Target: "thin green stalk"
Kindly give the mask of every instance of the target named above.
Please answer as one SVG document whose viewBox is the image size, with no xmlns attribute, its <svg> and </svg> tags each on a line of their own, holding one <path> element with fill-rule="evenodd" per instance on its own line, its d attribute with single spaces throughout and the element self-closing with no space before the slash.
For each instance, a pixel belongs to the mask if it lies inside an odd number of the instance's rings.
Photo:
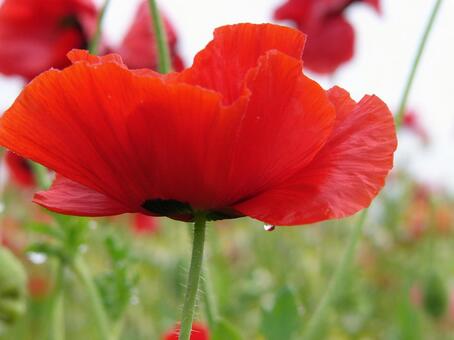
<svg viewBox="0 0 454 340">
<path fill-rule="evenodd" d="M 100 10 L 97 20 L 95 33 L 89 43 L 88 49 L 91 54 L 96 55 L 98 54 L 99 50 L 99 45 L 101 40 L 102 32 L 102 22 L 103 22 L 106 11 L 110 3 L 110 0 L 105 0 L 104 4 L 103 5 Z"/>
<path fill-rule="evenodd" d="M 342 286 L 345 277 L 353 261 L 359 239 L 360 239 L 368 212 L 368 210 L 364 210 L 360 215 L 356 224 L 355 224 L 350 237 L 349 242 L 341 261 L 336 270 L 321 301 L 318 305 L 303 333 L 303 340 L 316 339 L 320 337 L 319 333 L 323 322 L 326 318 L 326 314 L 330 305 Z"/>
<path fill-rule="evenodd" d="M 64 266 L 59 259 L 57 260 L 56 269 L 56 273 L 55 286 L 53 295 L 51 303 L 51 319 L 50 340 L 65 340 L 65 332 L 64 309 L 64 293 L 63 286 Z"/>
<path fill-rule="evenodd" d="M 397 128 L 401 126 L 410 93 L 418 67 L 420 63 L 421 58 L 425 49 L 428 38 L 431 32 L 436 18 L 443 0 L 437 0 L 435 3 L 428 22 L 422 37 L 413 63 L 411 69 L 410 73 L 405 86 L 404 90 L 395 119 Z"/>
<path fill-rule="evenodd" d="M 209 266 L 205 265 L 204 276 L 201 281 L 203 299 L 204 301 L 204 307 L 208 325 L 212 331 L 215 327 L 217 320 L 218 322 L 219 316 L 218 311 L 213 292 L 208 267 Z"/>
<path fill-rule="evenodd" d="M 191 331 L 196 299 L 197 295 L 199 282 L 202 269 L 206 224 L 206 218 L 205 214 L 195 214 L 193 245 L 190 268 L 189 272 L 181 321 L 181 328 L 179 336 L 179 340 L 189 340 Z"/>
<path fill-rule="evenodd" d="M 77 257 L 73 262 L 72 267 L 74 271 L 85 287 L 92 309 L 94 320 L 93 320 L 96 325 L 98 333 L 98 338 L 101 340 L 111 340 L 112 336 L 110 332 L 110 328 L 108 316 L 107 316 L 99 294 L 97 288 L 85 263 L 81 257 Z"/>
<path fill-rule="evenodd" d="M 165 31 L 162 18 L 159 12 L 157 5 L 156 0 L 148 0 L 152 20 L 152 24 L 153 30 L 155 35 L 156 47 L 158 54 L 158 71 L 163 74 L 169 73 L 171 70 L 171 61 L 166 32 Z"/>
</svg>

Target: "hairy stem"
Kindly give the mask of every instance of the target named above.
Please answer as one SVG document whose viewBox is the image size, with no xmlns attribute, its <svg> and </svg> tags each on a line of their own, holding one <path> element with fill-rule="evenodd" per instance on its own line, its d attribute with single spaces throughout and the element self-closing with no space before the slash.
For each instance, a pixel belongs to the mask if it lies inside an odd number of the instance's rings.
<svg viewBox="0 0 454 340">
<path fill-rule="evenodd" d="M 206 216 L 203 214 L 196 214 L 195 218 L 193 244 L 190 268 L 188 278 L 181 322 L 181 328 L 179 336 L 179 340 L 189 340 L 191 331 L 195 305 L 202 268 L 204 248 L 206 224 Z"/>
</svg>

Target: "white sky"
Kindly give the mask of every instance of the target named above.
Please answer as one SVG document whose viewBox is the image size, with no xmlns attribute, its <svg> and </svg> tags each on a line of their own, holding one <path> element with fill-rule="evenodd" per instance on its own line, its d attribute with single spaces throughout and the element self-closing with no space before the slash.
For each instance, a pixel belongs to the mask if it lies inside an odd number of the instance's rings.
<svg viewBox="0 0 454 340">
<path fill-rule="evenodd" d="M 379 16 L 365 5 L 355 4 L 347 14 L 357 30 L 356 54 L 354 60 L 342 68 L 332 78 L 323 78 L 313 75 L 325 88 L 337 84 L 350 91 L 353 97 L 358 100 L 366 93 L 379 95 L 393 110 L 397 105 L 419 40 L 435 0 L 382 0 L 383 14 Z M 454 0 L 445 0 L 422 61 L 410 99 L 410 106 L 419 112 L 432 140 L 432 145 L 425 148 L 420 146 L 414 138 L 402 138 L 397 163 L 410 169 L 420 178 L 454 190 L 454 107 L 451 96 L 454 90 Z M 161 6 L 174 25 L 179 35 L 181 52 L 187 64 L 191 63 L 193 57 L 210 39 L 214 28 L 221 25 L 242 22 L 270 22 L 273 10 L 285 0 L 161 0 Z M 111 43 L 119 42 L 133 17 L 136 7 L 140 0 L 112 0 L 105 22 L 105 30 Z M 11 104 L 21 87 L 20 79 L 0 77 L 0 109 L 5 109 Z M 95 0 L 99 4 L 103 0 Z"/>
</svg>

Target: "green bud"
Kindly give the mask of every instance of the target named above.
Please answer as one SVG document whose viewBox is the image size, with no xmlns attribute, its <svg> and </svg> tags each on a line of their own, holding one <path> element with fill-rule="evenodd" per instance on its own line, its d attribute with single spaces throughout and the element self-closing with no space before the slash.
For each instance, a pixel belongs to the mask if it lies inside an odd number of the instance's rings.
<svg viewBox="0 0 454 340">
<path fill-rule="evenodd" d="M 26 273 L 20 261 L 8 250 L 0 246 L 0 335 L 6 333 L 10 327 L 14 325 L 17 320 L 24 315 L 26 308 Z"/>
<path fill-rule="evenodd" d="M 426 312 L 431 316 L 438 319 L 443 316 L 446 310 L 448 301 L 448 295 L 444 284 L 439 274 L 432 272 L 426 277 L 423 288 L 423 305 Z"/>
</svg>

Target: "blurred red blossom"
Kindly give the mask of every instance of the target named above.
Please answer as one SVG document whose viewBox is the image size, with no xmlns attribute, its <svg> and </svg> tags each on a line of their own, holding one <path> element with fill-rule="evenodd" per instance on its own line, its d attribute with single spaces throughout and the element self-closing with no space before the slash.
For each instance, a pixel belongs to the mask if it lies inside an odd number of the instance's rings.
<svg viewBox="0 0 454 340">
<path fill-rule="evenodd" d="M 4 246 L 8 248 L 16 255 L 23 255 L 27 243 L 26 236 L 22 228 L 20 223 L 14 219 L 5 217 L 1 220 L 0 237 L 0 245 Z"/>
<path fill-rule="evenodd" d="M 409 110 L 405 112 L 403 119 L 403 124 L 402 124 L 405 129 L 407 129 L 413 133 L 420 138 L 423 143 L 428 143 L 429 139 L 427 131 L 422 124 L 419 115 L 415 112 L 417 111 Z"/>
<path fill-rule="evenodd" d="M 133 230 L 137 233 L 153 233 L 157 231 L 159 227 L 156 217 L 146 215 L 138 213 L 139 214 L 134 214 L 133 219 Z"/>
<path fill-rule="evenodd" d="M 308 40 L 304 55 L 304 66 L 315 72 L 323 74 L 329 74 L 334 72 L 339 66 L 353 58 L 354 52 L 355 33 L 352 26 L 345 17 L 345 12 L 353 3 L 362 2 L 371 6 L 378 12 L 380 12 L 380 0 L 287 0 L 287 2 L 278 8 L 274 14 L 274 18 L 278 20 L 290 20 L 302 31 L 308 35 Z"/>
<path fill-rule="evenodd" d="M 35 187 L 35 179 L 32 167 L 29 161 L 22 157 L 8 150 L 5 155 L 5 163 L 11 178 L 14 183 L 25 188 Z"/>
<path fill-rule="evenodd" d="M 116 52 L 120 54 L 125 64 L 130 68 L 147 68 L 157 70 L 157 63 L 158 59 L 156 47 L 156 41 L 152 26 L 152 19 L 150 13 L 149 6 L 147 1 L 143 1 L 139 7 L 135 18 L 128 32 Z M 161 14 L 167 34 L 167 38 L 172 60 L 173 69 L 177 71 L 182 70 L 184 66 L 182 60 L 178 54 L 176 49 L 177 41 L 177 35 L 169 20 L 165 16 Z"/>
<path fill-rule="evenodd" d="M 34 274 L 34 275 L 28 277 L 28 291 L 31 297 L 35 298 L 36 299 L 44 298 L 45 297 L 50 293 L 52 284 L 51 283 L 49 279 L 49 276 L 46 276 Z"/>
<path fill-rule="evenodd" d="M 387 106 L 377 96 L 365 96 L 358 104 L 339 86 L 326 91 L 302 73 L 302 55 L 306 36 L 297 30 L 270 24 L 240 24 L 217 28 L 213 40 L 196 56 L 193 66 L 179 73 L 162 75 L 150 70 L 129 70 L 118 55 L 93 56 L 84 51 L 75 50 L 68 55 L 74 64 L 62 71 L 47 71 L 28 85 L 13 105 L 0 119 L 0 144 L 57 172 L 57 176 L 50 190 L 35 194 L 35 202 L 59 213 L 87 216 L 105 216 L 126 213 L 140 213 L 192 221 L 195 211 L 204 211 L 209 220 L 249 216 L 271 225 L 296 225 L 349 216 L 368 206 L 384 185 L 385 179 L 393 164 L 393 155 L 397 143 L 393 118 Z"/>
<path fill-rule="evenodd" d="M 209 332 L 206 326 L 201 323 L 197 322 L 194 322 L 192 326 L 192 332 L 191 330 L 190 340 L 208 340 L 210 339 Z M 175 328 L 171 330 L 164 335 L 162 339 L 165 340 L 178 340 L 178 338 L 180 330 L 180 325 L 176 325 Z"/>
<path fill-rule="evenodd" d="M 86 48 L 89 38 L 93 33 L 96 25 L 97 11 L 91 0 L 5 0 L 0 8 L 0 72 L 9 75 L 18 75 L 30 80 L 42 72 L 52 67 L 62 68 L 69 65 L 66 55 L 72 48 Z"/>
</svg>

